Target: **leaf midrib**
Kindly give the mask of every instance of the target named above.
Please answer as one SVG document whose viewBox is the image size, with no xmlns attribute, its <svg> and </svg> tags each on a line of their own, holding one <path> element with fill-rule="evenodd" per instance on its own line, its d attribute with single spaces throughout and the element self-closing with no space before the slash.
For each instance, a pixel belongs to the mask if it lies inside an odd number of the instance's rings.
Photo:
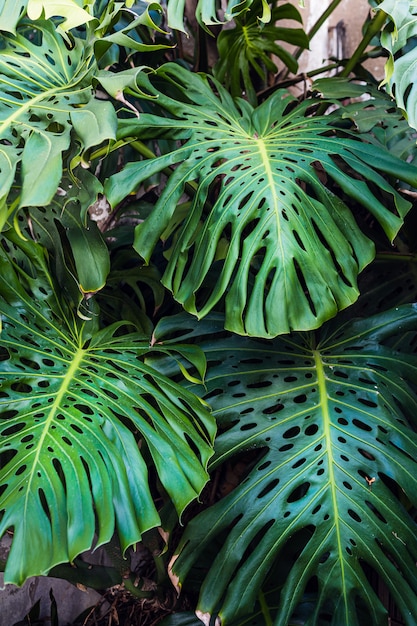
<svg viewBox="0 0 417 626">
<path fill-rule="evenodd" d="M 30 109 L 35 107 L 37 103 L 47 99 L 52 95 L 58 95 L 62 92 L 67 92 L 74 96 L 75 91 L 71 89 L 71 85 L 65 85 L 65 87 L 55 88 L 46 91 L 22 104 L 17 110 L 0 124 L 0 137 L 5 129 L 7 129 L 13 122 L 17 121 L 22 114 L 27 113 Z M 57 109 L 56 107 L 46 106 L 44 107 L 38 106 L 38 109 L 43 108 L 48 111 L 53 111 L 55 115 L 57 112 L 63 113 L 67 113 L 69 109 Z M 80 93 L 90 88 L 83 88 L 75 90 Z"/>
<path fill-rule="evenodd" d="M 271 159 L 269 158 L 264 139 L 261 137 L 256 140 L 259 151 L 266 175 L 269 188 L 272 190 L 272 196 L 274 200 L 274 204 L 272 208 L 276 216 L 275 223 L 277 227 L 277 240 L 281 259 L 285 259 L 284 249 L 282 241 L 281 230 L 279 227 L 281 219 L 280 218 L 277 194 L 275 192 L 275 188 L 274 175 L 271 166 Z M 287 298 L 288 289 L 287 282 L 287 273 L 283 272 L 284 280 L 284 291 L 285 295 L 283 297 Z"/>
<path fill-rule="evenodd" d="M 330 488 L 333 511 L 334 525 L 336 535 L 337 551 L 339 556 L 338 561 L 340 567 L 341 577 L 341 587 L 344 600 L 345 614 L 345 623 L 349 624 L 348 606 L 345 581 L 347 577 L 345 571 L 345 564 L 342 544 L 341 531 L 338 513 L 336 480 L 334 468 L 335 464 L 332 447 L 333 447 L 330 430 L 331 426 L 331 421 L 329 405 L 329 397 L 327 391 L 325 371 L 320 352 L 319 350 L 313 350 L 313 354 L 316 368 L 319 395 L 323 418 L 323 431 L 325 442 L 325 447 L 328 457 L 328 466 L 329 476 L 328 483 Z"/>
<path fill-rule="evenodd" d="M 71 364 L 62 380 L 61 386 L 50 409 L 39 438 L 35 456 L 33 460 L 31 470 L 28 476 L 27 486 L 24 507 L 23 519 L 27 519 L 28 499 L 31 494 L 31 485 L 36 474 L 39 463 L 39 459 L 44 446 L 44 442 L 49 430 L 50 426 L 54 420 L 60 408 L 61 403 L 75 377 L 75 373 L 79 368 L 82 361 L 85 355 L 85 350 L 79 347 L 74 354 Z"/>
</svg>

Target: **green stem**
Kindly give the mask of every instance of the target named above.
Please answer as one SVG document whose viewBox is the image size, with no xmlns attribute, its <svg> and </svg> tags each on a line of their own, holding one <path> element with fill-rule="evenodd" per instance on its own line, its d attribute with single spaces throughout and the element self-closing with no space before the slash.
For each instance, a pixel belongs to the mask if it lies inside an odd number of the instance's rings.
<svg viewBox="0 0 417 626">
<path fill-rule="evenodd" d="M 157 158 L 153 151 L 151 150 L 144 144 L 140 141 L 136 140 L 129 144 L 138 152 L 143 156 L 148 159 L 153 159 Z M 194 196 L 198 189 L 198 185 L 192 181 L 188 181 L 185 185 L 185 190 L 189 195 Z M 174 171 L 172 167 L 165 167 L 162 171 L 167 177 L 171 176 Z"/>
<path fill-rule="evenodd" d="M 289 79 L 280 81 L 258 92 L 257 95 L 258 99 L 267 97 L 276 90 L 282 88 L 287 88 L 295 85 L 301 82 L 306 80 L 306 78 L 312 78 L 316 76 L 330 71 L 338 68 L 341 65 L 338 63 L 333 63 L 322 67 L 308 72 L 303 74 L 299 74 Z"/>
<path fill-rule="evenodd" d="M 145 144 L 138 140 L 126 139 L 128 140 L 119 140 L 110 146 L 108 145 L 100 148 L 91 153 L 89 160 L 92 161 L 106 156 L 110 153 L 126 145 L 130 145 L 132 147 L 143 156 L 148 159 L 153 159 L 157 158 L 154 152 L 145 145 Z M 198 190 L 198 185 L 192 181 L 190 181 L 185 184 L 185 188 L 188 195 L 194 196 Z M 161 171 L 168 177 L 173 173 L 173 168 L 167 167 Z"/>
<path fill-rule="evenodd" d="M 314 36 L 324 23 L 337 7 L 340 4 L 341 0 L 333 0 L 331 3 L 318 19 L 307 34 L 310 40 Z M 294 56 L 297 60 L 304 50 L 300 47 L 295 51 Z"/>
<path fill-rule="evenodd" d="M 134 597 L 141 598 L 150 599 L 154 597 L 155 593 L 151 591 L 144 591 L 134 585 L 134 582 L 129 578 L 123 580 L 124 586 Z"/>
<path fill-rule="evenodd" d="M 258 599 L 261 609 L 265 624 L 265 626 L 273 626 L 273 622 L 269 611 L 269 608 L 265 599 L 264 593 L 261 590 L 258 595 Z"/>
<path fill-rule="evenodd" d="M 348 77 L 351 72 L 360 61 L 366 49 L 375 35 L 380 32 L 388 15 L 384 11 L 379 10 L 369 24 L 364 36 L 353 54 L 339 75 L 341 77 Z"/>
<path fill-rule="evenodd" d="M 90 154 L 88 160 L 91 161 L 105 157 L 110 153 L 117 150 L 122 147 L 131 143 L 131 140 L 119 140 L 112 144 L 108 144 L 97 149 Z"/>
<path fill-rule="evenodd" d="M 416 263 L 417 261 L 417 255 L 415 254 L 388 253 L 377 253 L 374 260 L 381 261 L 386 261 L 384 260 L 393 261 L 409 262 Z"/>
</svg>

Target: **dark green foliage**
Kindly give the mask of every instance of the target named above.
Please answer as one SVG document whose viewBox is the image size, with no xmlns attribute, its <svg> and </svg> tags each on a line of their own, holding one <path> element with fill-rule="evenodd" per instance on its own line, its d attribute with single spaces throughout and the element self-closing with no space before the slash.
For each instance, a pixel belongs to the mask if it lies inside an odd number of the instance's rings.
<svg viewBox="0 0 417 626">
<path fill-rule="evenodd" d="M 0 229 L 0 536 L 12 532 L 12 548 L 5 567 L 5 581 L 19 584 L 32 575 L 52 573 L 92 586 L 123 584 L 134 596 L 167 613 L 173 584 L 185 599 L 161 625 L 216 626 L 382 626 L 390 617 L 375 588 L 375 579 L 385 584 L 407 626 L 417 622 L 416 461 L 417 457 L 416 256 L 414 204 L 417 184 L 415 133 L 416 92 L 409 77 L 415 53 L 416 14 L 409 1 L 383 0 L 371 17 L 363 41 L 349 59 L 340 61 L 339 75 L 319 79 L 298 99 L 286 89 L 302 79 L 296 75 L 298 52 L 310 44 L 305 31 L 282 22 L 300 23 L 300 13 L 292 5 L 264 0 L 216 1 L 180 2 L 168 0 L 166 13 L 157 2 L 3 0 L 0 4 Z M 388 52 L 387 81 L 397 102 L 380 90 L 362 66 L 366 45 L 379 39 Z M 124 572 L 123 552 L 138 541 L 146 543 L 153 569 L 139 584 L 135 572 Z M 115 565 L 89 570 L 79 554 L 110 541 L 120 545 Z M 171 29 L 191 32 L 195 50 Z M 205 73 L 196 73 L 189 64 L 204 59 Z M 299 47 L 294 56 L 284 43 Z"/>
<path fill-rule="evenodd" d="M 333 616 L 332 624 L 359 624 L 357 606 L 365 607 L 369 623 L 380 625 L 384 612 L 363 572 L 365 562 L 382 577 L 405 615 L 416 615 L 415 595 L 417 590 L 415 522 L 404 506 L 404 495 L 415 508 L 417 438 L 415 433 L 417 360 L 407 341 L 400 341 L 406 331 L 415 331 L 417 323 L 415 305 L 406 305 L 366 319 L 326 326 L 316 335 L 295 335 L 266 343 L 232 337 L 211 341 L 212 329 L 198 339 L 208 358 L 205 394 L 222 432 L 216 441 L 216 455 L 210 466 L 214 470 L 245 451 L 252 450 L 252 466 L 238 488 L 190 522 L 172 569 L 183 578 L 206 550 L 211 566 L 202 586 L 199 607 L 203 614 L 219 611 L 222 622 L 231 623 L 236 616 L 245 616 L 252 610 L 260 587 L 280 559 L 287 564 L 287 576 L 276 593 L 281 610 L 273 624 L 286 625 L 313 578 L 319 588 L 313 615 L 327 612 Z M 221 534 L 223 547 L 213 552 L 216 536 Z M 389 347 L 395 337 L 395 348 Z"/>
</svg>

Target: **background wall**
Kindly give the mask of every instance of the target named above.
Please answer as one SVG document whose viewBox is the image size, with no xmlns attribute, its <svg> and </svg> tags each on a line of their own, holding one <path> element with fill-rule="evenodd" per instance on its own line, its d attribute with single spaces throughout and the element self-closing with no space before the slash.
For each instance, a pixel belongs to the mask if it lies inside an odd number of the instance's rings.
<svg viewBox="0 0 417 626">
<path fill-rule="evenodd" d="M 300 58 L 300 71 L 305 72 L 318 67 L 326 60 L 333 56 L 339 58 L 350 57 L 356 48 L 361 38 L 362 27 L 371 10 L 368 0 L 342 0 L 337 8 L 312 39 L 310 51 L 304 52 Z M 299 0 L 289 0 L 300 12 L 303 18 L 304 26 L 308 32 L 327 7 L 331 4 L 331 0 L 304 0 L 305 8 L 300 8 Z M 378 79 L 384 78 L 384 64 L 381 59 L 367 61 L 366 66 Z"/>
</svg>

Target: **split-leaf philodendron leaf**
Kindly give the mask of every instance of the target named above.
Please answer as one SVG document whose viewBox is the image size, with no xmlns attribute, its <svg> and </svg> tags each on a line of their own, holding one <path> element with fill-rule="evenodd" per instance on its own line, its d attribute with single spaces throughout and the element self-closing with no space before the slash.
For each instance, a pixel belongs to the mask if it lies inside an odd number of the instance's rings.
<svg viewBox="0 0 417 626">
<path fill-rule="evenodd" d="M 16 35 L 3 34 L 0 52 L 0 225 L 3 226 L 7 215 L 5 204 L 17 171 L 21 186 L 19 205 L 24 206 L 46 205 L 53 199 L 62 175 L 62 154 L 69 147 L 71 139 L 78 142 L 80 152 L 115 136 L 116 118 L 112 103 L 95 99 L 91 81 L 96 68 L 91 49 L 82 39 L 74 38 L 69 45 L 57 31 L 53 21 L 26 22 L 22 20 Z"/>
<path fill-rule="evenodd" d="M 214 68 L 214 74 L 218 80 L 224 84 L 233 96 L 240 96 L 243 88 L 247 98 L 250 102 L 257 103 L 256 90 L 253 80 L 253 73 L 257 73 L 261 80 L 266 81 L 266 71 L 275 73 L 279 70 L 271 58 L 272 54 L 281 60 L 291 72 L 297 73 L 298 63 L 294 56 L 278 43 L 284 41 L 300 48 L 309 48 L 309 39 L 305 32 L 300 28 L 276 26 L 282 20 L 293 20 L 302 23 L 302 18 L 298 10 L 290 4 L 284 4 L 273 9 L 270 23 L 264 24 L 259 18 L 263 8 L 260 0 L 255 0 L 248 11 L 235 20 L 235 27 L 221 30 L 216 42 L 219 54 L 219 59 Z"/>
<path fill-rule="evenodd" d="M 219 6 L 217 0 L 197 0 L 195 11 L 195 15 L 200 25 L 204 28 L 205 26 L 229 22 L 249 9 L 255 0 L 228 0 L 222 6 L 221 18 L 220 15 Z M 167 12 L 168 24 L 171 28 L 184 31 L 184 21 L 186 6 L 186 0 L 168 0 L 167 5 Z M 262 22 L 269 22 L 271 18 L 271 12 L 268 0 L 261 0 L 262 4 L 262 13 L 259 18 Z"/>
<path fill-rule="evenodd" d="M 189 502 L 199 494 L 207 479 L 206 466 L 210 455 L 214 424 L 204 404 L 192 394 L 146 364 L 146 356 L 150 351 L 149 338 L 139 333 L 122 334 L 122 321 L 89 334 L 88 323 L 81 322 L 59 297 L 50 276 L 42 246 L 10 234 L 2 242 L 0 257 L 0 310 L 2 322 L 0 341 L 0 536 L 12 529 L 13 541 L 5 573 L 5 582 L 20 584 L 29 576 L 46 573 L 56 564 L 73 560 L 80 552 L 110 540 L 114 532 L 118 533 L 123 550 L 140 539 L 143 532 L 160 523 L 148 481 L 148 468 L 140 449 L 147 447 L 162 484 L 180 513 Z M 177 352 L 194 362 L 201 376 L 205 370 L 201 351 L 179 346 Z"/>
<path fill-rule="evenodd" d="M 412 128 L 417 129 L 417 90 L 415 82 L 415 75 L 417 63 L 417 49 L 415 43 L 415 39 L 417 35 L 417 2 L 413 0 L 383 0 L 374 10 L 387 12 L 390 21 L 381 34 L 381 44 L 389 53 L 389 58 L 385 67 L 386 79 L 392 95 L 394 96 L 397 104 L 405 113 L 408 122 Z"/>
<path fill-rule="evenodd" d="M 216 82 L 203 75 L 194 75 L 175 64 L 166 64 L 154 75 L 140 74 L 138 87 L 158 97 L 157 104 L 170 115 L 142 114 L 139 119 L 121 121 L 120 135 L 143 138 L 169 137 L 183 141 L 180 147 L 160 157 L 131 163 L 108 180 L 105 188 L 112 205 L 116 204 L 148 178 L 167 167 L 176 165 L 150 216 L 136 228 L 135 249 L 148 261 L 159 238 L 166 240 L 172 235 L 172 245 L 163 281 L 186 310 L 202 318 L 224 299 L 226 328 L 240 334 L 270 338 L 294 330 L 309 330 L 317 327 L 358 298 L 357 275 L 374 257 L 373 243 L 364 235 L 343 199 L 347 197 L 369 210 L 391 240 L 395 237 L 410 206 L 383 175 L 417 184 L 417 168 L 391 155 L 381 144 L 364 142 L 359 134 L 337 130 L 338 116 L 310 116 L 312 100 L 297 104 L 286 91 L 278 91 L 256 108 L 242 100 L 235 100 Z M 192 205 L 178 226 L 176 207 L 189 182 L 197 185 Z M 389 199 L 389 208 L 382 203 L 379 193 Z"/>
<path fill-rule="evenodd" d="M 273 626 L 287 626 L 306 589 L 314 599 L 307 624 L 317 624 L 321 614 L 330 615 L 328 623 L 337 626 L 381 625 L 387 621 L 385 610 L 366 576 L 373 571 L 385 582 L 407 625 L 414 624 L 417 611 L 417 530 L 412 507 L 417 507 L 417 395 L 416 391 L 417 357 L 408 333 L 417 329 L 417 305 L 404 305 L 365 319 L 331 323 L 319 333 L 279 338 L 269 342 L 221 335 L 209 317 L 181 338 L 188 341 L 194 336 L 207 355 L 208 367 L 203 396 L 211 404 L 220 429 L 212 469 L 220 472 L 225 463 L 242 458 L 248 469 L 239 486 L 191 521 L 181 541 L 178 558 L 172 562 L 174 571 L 183 582 L 192 567 L 206 563 L 208 569 L 202 586 L 198 608 L 205 617 L 218 612 L 222 624 L 234 623 L 239 616 L 251 615 L 261 587 L 281 583 L 269 605 L 275 607 Z M 162 329 L 155 336 L 164 341 L 169 329 Z M 268 582 L 269 572 L 274 571 L 273 579 Z"/>
</svg>

